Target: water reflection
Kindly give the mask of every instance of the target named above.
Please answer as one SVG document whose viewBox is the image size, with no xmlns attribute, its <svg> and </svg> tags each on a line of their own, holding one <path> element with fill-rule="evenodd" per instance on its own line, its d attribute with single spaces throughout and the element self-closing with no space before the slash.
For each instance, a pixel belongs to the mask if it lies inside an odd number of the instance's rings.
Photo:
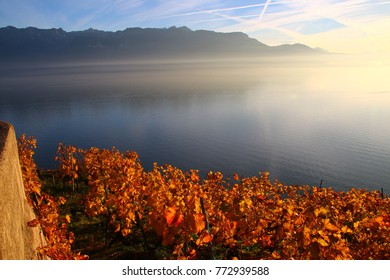
<svg viewBox="0 0 390 280">
<path fill-rule="evenodd" d="M 95 146 L 108 148 L 115 146 L 122 150 L 134 150 L 138 152 L 145 167 L 150 168 L 153 162 L 173 164 L 183 169 L 199 169 L 204 173 L 210 170 L 218 170 L 228 175 L 237 172 L 246 176 L 256 175 L 260 171 L 270 171 L 272 176 L 288 184 L 318 184 L 322 178 L 326 184 L 342 190 L 352 186 L 374 188 L 387 187 L 390 181 L 388 171 L 390 167 L 390 86 L 386 78 L 389 66 L 351 67 L 283 67 L 276 64 L 267 66 L 213 67 L 179 65 L 164 67 L 121 65 L 46 68 L 3 72 L 0 79 L 0 119 L 14 123 L 18 134 L 25 133 L 38 137 L 37 164 L 44 168 L 53 167 L 56 148 L 58 141 L 84 148 Z"/>
</svg>

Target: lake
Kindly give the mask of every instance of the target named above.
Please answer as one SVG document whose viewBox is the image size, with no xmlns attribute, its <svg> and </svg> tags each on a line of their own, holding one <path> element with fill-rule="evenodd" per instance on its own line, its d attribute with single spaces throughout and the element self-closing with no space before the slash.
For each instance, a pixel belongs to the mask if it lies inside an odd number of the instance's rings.
<svg viewBox="0 0 390 280">
<path fill-rule="evenodd" d="M 94 146 L 104 148 L 116 147 L 122 151 L 131 150 L 138 153 L 145 169 L 151 169 L 153 162 L 171 164 L 184 170 L 198 169 L 204 174 L 208 171 L 220 171 L 230 178 L 234 172 L 244 176 L 255 176 L 261 171 L 269 171 L 271 176 L 286 184 L 298 184 L 319 185 L 321 178 L 325 187 L 333 187 L 338 190 L 347 190 L 352 187 L 374 189 L 384 188 L 386 194 L 390 194 L 390 64 L 382 59 L 368 59 L 357 62 L 350 58 L 347 65 L 336 58 L 311 63 L 251 62 L 240 64 L 218 62 L 208 65 L 201 63 L 114 64 L 9 66 L 0 68 L 0 119 L 14 124 L 18 136 L 23 133 L 35 136 L 39 142 L 35 157 L 39 168 L 53 168 L 56 164 L 54 160 L 58 142 L 83 148 Z"/>
</svg>

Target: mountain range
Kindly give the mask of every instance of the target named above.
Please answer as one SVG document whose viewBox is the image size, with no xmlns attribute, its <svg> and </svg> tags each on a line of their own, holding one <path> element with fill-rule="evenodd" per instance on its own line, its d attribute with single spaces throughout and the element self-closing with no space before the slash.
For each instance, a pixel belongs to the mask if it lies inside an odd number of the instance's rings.
<svg viewBox="0 0 390 280">
<path fill-rule="evenodd" d="M 241 32 L 224 33 L 202 30 L 193 31 L 186 27 L 156 28 L 130 28 L 116 32 L 91 29 L 80 31 L 67 32 L 62 29 L 39 29 L 34 27 L 20 28 L 10 26 L 0 28 L 0 61 L 7 62 L 17 62 L 43 60 L 48 61 L 111 60 L 136 59 L 162 59 L 235 58 L 291 55 L 318 54 L 325 52 L 321 50 L 313 49 L 303 44 L 285 45 L 271 47 L 256 40 Z"/>
</svg>

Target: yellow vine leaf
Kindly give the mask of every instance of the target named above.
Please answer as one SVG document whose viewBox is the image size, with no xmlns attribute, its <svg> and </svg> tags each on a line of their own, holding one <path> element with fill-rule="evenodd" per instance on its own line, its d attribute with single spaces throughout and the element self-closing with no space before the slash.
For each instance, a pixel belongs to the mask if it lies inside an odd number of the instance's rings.
<svg viewBox="0 0 390 280">
<path fill-rule="evenodd" d="M 191 231 L 195 233 L 201 232 L 205 227 L 205 219 L 203 214 L 199 213 L 195 213 L 193 214 L 188 216 L 188 221 Z"/>
<path fill-rule="evenodd" d="M 177 212 L 176 207 L 168 207 L 165 212 L 164 215 L 164 216 L 169 227 L 174 226 L 179 226 L 182 222 L 184 218 L 184 216 L 181 212 Z"/>
<path fill-rule="evenodd" d="M 57 220 L 58 215 L 59 214 L 49 214 L 47 215 L 47 219 L 49 222 L 53 222 L 56 218 Z"/>
<path fill-rule="evenodd" d="M 73 244 L 75 240 L 75 236 L 73 232 L 70 232 L 69 235 L 69 243 L 72 244 Z"/>
<path fill-rule="evenodd" d="M 293 215 L 294 211 L 290 208 L 292 208 L 292 206 L 288 206 L 287 209 L 287 211 L 290 216 Z"/>
<path fill-rule="evenodd" d="M 384 217 L 380 216 L 375 218 L 375 222 L 379 223 L 379 224 L 383 223 L 383 218 Z"/>
<path fill-rule="evenodd" d="M 122 233 L 123 236 L 126 236 L 130 234 L 131 232 L 131 230 L 129 229 L 122 229 L 121 233 Z"/>
<path fill-rule="evenodd" d="M 32 188 L 33 191 L 39 195 L 41 195 L 41 191 L 39 186 L 35 186 L 35 184 Z"/>
<path fill-rule="evenodd" d="M 196 245 L 201 245 L 211 242 L 213 240 L 213 236 L 209 233 L 206 231 L 202 232 L 201 234 L 196 241 Z"/>
<path fill-rule="evenodd" d="M 325 240 L 321 238 L 317 238 L 317 242 L 322 246 L 325 247 L 330 245 L 325 241 Z"/>
<path fill-rule="evenodd" d="M 58 199 L 60 204 L 62 205 L 65 204 L 66 200 L 64 197 L 59 197 Z"/>
<path fill-rule="evenodd" d="M 325 229 L 328 229 L 330 231 L 335 232 L 339 231 L 339 228 L 336 226 L 330 223 L 326 223 L 328 224 L 325 224 Z"/>
<path fill-rule="evenodd" d="M 341 230 L 343 233 L 352 233 L 352 231 L 349 227 L 348 229 L 348 226 L 343 226 Z"/>
<path fill-rule="evenodd" d="M 176 215 L 176 208 L 174 207 L 168 207 L 165 212 L 164 215 L 165 218 L 168 225 L 169 226 L 171 226 L 172 225 Z"/>
<path fill-rule="evenodd" d="M 328 211 L 323 207 L 319 208 L 318 210 L 318 208 L 314 210 L 315 216 L 317 217 L 321 214 L 322 214 L 326 215 Z"/>
</svg>

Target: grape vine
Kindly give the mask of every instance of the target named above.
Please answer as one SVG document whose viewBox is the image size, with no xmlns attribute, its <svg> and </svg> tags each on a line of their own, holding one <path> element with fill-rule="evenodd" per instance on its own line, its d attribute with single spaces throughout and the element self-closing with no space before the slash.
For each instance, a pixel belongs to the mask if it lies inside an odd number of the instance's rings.
<svg viewBox="0 0 390 280">
<path fill-rule="evenodd" d="M 268 172 L 262 172 L 257 176 L 242 179 L 236 174 L 231 178 L 225 178 L 221 172 L 211 172 L 202 180 L 197 170 L 182 171 L 175 166 L 154 164 L 153 169 L 149 171 L 144 170 L 136 152 L 121 153 L 118 149 L 108 149 L 91 148 L 84 150 L 60 144 L 57 158 L 61 163 L 61 173 L 73 183 L 86 176 L 88 191 L 84 199 L 85 212 L 89 215 L 106 219 L 106 225 L 113 233 L 127 237 L 141 231 L 145 244 L 155 242 L 154 246 L 144 246 L 144 250 L 155 250 L 162 247 L 167 253 L 164 258 L 179 259 L 390 259 L 390 198 L 381 196 L 379 192 L 355 189 L 345 192 L 338 192 L 330 188 L 321 188 L 313 186 L 288 186 L 277 181 L 271 182 Z M 21 156 L 25 157 L 22 167 L 27 181 L 25 185 L 29 196 L 39 197 L 38 206 L 54 205 L 54 202 L 43 202 L 46 197 L 40 193 L 40 187 L 35 174 L 35 165 L 31 160 L 29 145 L 35 147 L 35 142 L 24 139 L 25 144 L 21 146 Z M 50 224 L 56 223 L 57 228 L 66 228 L 66 221 L 57 214 L 48 214 L 43 210 L 39 210 L 40 216 L 39 224 L 45 225 L 44 214 Z M 69 246 L 75 237 L 68 233 L 66 245 L 56 244 L 70 254 Z M 51 230 L 50 226 L 44 232 L 50 237 Z M 66 232 L 62 231 L 57 234 L 64 236 Z"/>
<path fill-rule="evenodd" d="M 57 200 L 52 196 L 41 191 L 42 185 L 39 178 L 36 165 L 33 159 L 34 151 L 36 147 L 36 139 L 32 137 L 27 137 L 23 134 L 18 140 L 18 145 L 19 159 L 21 167 L 23 182 L 27 199 L 29 203 L 32 207 L 35 213 L 37 218 L 28 222 L 28 226 L 33 227 L 40 225 L 45 237 L 46 244 L 37 249 L 41 256 L 46 256 L 52 259 L 86 259 L 87 256 L 77 253 L 72 252 L 71 245 L 75 239 L 74 234 L 67 229 L 70 222 L 70 215 L 61 216 L 58 206 L 66 202 L 66 198 L 60 197 Z"/>
</svg>

